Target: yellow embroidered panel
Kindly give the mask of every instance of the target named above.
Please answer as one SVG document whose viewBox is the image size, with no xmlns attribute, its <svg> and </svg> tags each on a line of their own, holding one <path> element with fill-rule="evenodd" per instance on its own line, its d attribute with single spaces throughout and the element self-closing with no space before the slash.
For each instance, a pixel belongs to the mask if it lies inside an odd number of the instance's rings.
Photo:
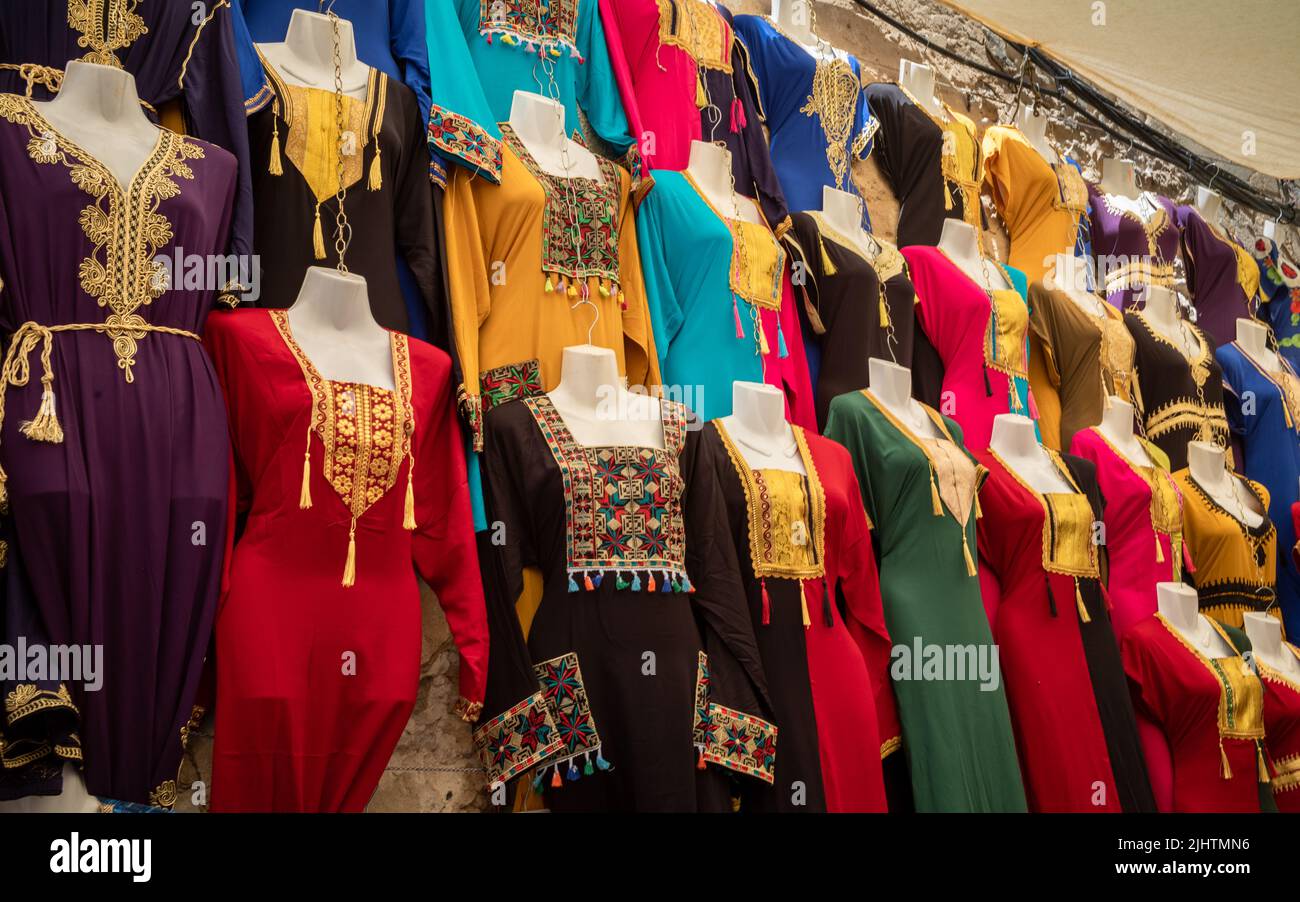
<svg viewBox="0 0 1300 902">
<path fill-rule="evenodd" d="M 752 567 L 755 577 L 780 577 L 796 579 L 814 579 L 824 576 L 825 495 L 801 427 L 791 426 L 807 474 L 771 469 L 752 470 L 720 420 L 714 422 L 744 490 L 748 514 L 748 529 Z"/>
<path fill-rule="evenodd" d="M 1015 289 L 996 289 L 991 292 L 992 310 L 985 338 L 985 360 L 988 367 L 1011 377 L 1027 378 L 1026 339 L 1029 322 L 1029 312 L 1027 303 Z"/>
<path fill-rule="evenodd" d="M 1087 185 L 1079 171 L 1067 162 L 1062 161 L 1051 165 L 1057 177 L 1059 191 L 1054 206 L 1058 209 L 1064 210 L 1076 216 L 1085 214 L 1088 210 L 1089 198 Z"/>
<path fill-rule="evenodd" d="M 782 278 L 785 266 L 786 252 L 766 225 L 738 220 L 726 220 L 733 237 L 733 257 L 730 272 L 731 290 L 740 297 L 759 307 L 774 310 L 780 310 L 782 296 Z"/>
<path fill-rule="evenodd" d="M 81 59 L 87 62 L 118 68 L 123 68 L 115 52 L 127 48 L 149 30 L 137 12 L 141 0 L 67 0 L 67 22 L 70 29 L 79 33 L 78 46 L 89 50 Z"/>
<path fill-rule="evenodd" d="M 182 190 L 176 179 L 192 181 L 195 176 L 187 161 L 205 157 L 202 147 L 173 132 L 160 128 L 154 148 L 124 190 L 114 175 L 96 157 L 56 131 L 27 98 L 0 93 L 0 118 L 27 127 L 31 137 L 26 150 L 37 164 L 65 166 L 73 183 L 92 199 L 79 218 L 80 227 L 93 246 L 90 255 L 79 265 L 80 287 L 101 306 L 109 309 L 102 331 L 111 341 L 126 382 L 134 382 L 133 368 L 138 344 L 152 327 L 137 311 L 161 296 L 169 287 L 167 268 L 157 259 L 158 251 L 173 239 L 172 224 L 159 210 L 162 201 L 178 196 Z"/>
<path fill-rule="evenodd" d="M 849 177 L 849 141 L 856 117 L 858 96 L 861 90 L 861 81 L 849 63 L 838 56 L 829 58 L 819 57 L 816 61 L 810 93 L 800 111 L 809 117 L 817 116 L 826 141 L 825 153 L 830 170 L 835 179 L 835 187 L 845 190 L 853 190 Z M 870 133 L 864 132 L 866 137 L 859 136 L 852 149 L 856 154 L 870 137 Z"/>
<path fill-rule="evenodd" d="M 1100 353 L 1103 387 L 1107 395 L 1112 394 L 1131 402 L 1133 395 L 1133 385 L 1136 378 L 1135 360 L 1136 348 L 1135 342 L 1124 323 L 1120 311 L 1105 303 L 1103 316 L 1096 320 L 1100 335 Z"/>
<path fill-rule="evenodd" d="M 1044 525 L 1044 568 L 1052 572 L 1083 577 L 1098 577 L 1096 546 L 1093 541 L 1092 526 L 1094 521 L 1093 510 L 1086 495 L 1075 493 L 1047 493 L 1042 496 L 1047 514 Z"/>
<path fill-rule="evenodd" d="M 700 66 L 732 74 L 731 54 L 734 37 L 731 30 L 713 6 L 696 0 L 657 0 L 659 16 L 659 44 L 679 47 Z"/>
<path fill-rule="evenodd" d="M 1220 737 L 1253 740 L 1263 739 L 1265 733 L 1263 704 L 1263 686 L 1261 681 L 1241 655 L 1210 658 L 1193 645 L 1158 612 L 1156 617 L 1174 637 L 1206 666 L 1220 684 L 1218 727 Z M 1210 624 L 1230 648 L 1236 648 L 1218 623 L 1210 619 Z"/>
</svg>

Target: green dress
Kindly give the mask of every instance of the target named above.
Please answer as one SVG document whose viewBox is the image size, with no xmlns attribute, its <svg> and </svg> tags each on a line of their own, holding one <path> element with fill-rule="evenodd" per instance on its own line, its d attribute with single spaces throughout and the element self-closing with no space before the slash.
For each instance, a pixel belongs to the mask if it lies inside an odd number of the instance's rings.
<svg viewBox="0 0 1300 902">
<path fill-rule="evenodd" d="M 919 437 L 862 391 L 842 394 L 832 401 L 825 435 L 848 447 L 874 531 L 886 623 L 894 645 L 891 666 L 917 812 L 1024 812 L 1026 805 L 1008 707 L 978 579 L 975 521 L 978 514 L 977 493 L 985 473 L 964 448 L 959 425 L 924 406 L 943 438 Z"/>
</svg>

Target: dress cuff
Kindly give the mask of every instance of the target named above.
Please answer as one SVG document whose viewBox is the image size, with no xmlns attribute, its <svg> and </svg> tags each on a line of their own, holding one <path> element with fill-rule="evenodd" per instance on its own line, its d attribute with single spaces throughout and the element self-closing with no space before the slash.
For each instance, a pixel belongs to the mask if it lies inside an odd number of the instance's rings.
<svg viewBox="0 0 1300 902">
<path fill-rule="evenodd" d="M 486 772 L 488 785 L 503 783 L 539 765 L 560 751 L 562 744 L 542 692 L 539 691 L 517 703 L 509 709 L 490 719 L 474 731 L 473 740 L 480 761 Z"/>
<path fill-rule="evenodd" d="M 760 718 L 714 703 L 709 703 L 702 756 L 703 760 L 755 777 L 769 784 L 774 783 L 774 765 L 778 730 L 776 726 Z"/>
</svg>

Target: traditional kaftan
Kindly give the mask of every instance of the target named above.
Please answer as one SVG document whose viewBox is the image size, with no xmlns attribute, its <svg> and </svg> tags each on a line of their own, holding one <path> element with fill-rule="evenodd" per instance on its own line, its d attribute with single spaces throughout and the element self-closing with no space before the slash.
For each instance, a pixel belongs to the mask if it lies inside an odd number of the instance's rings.
<svg viewBox="0 0 1300 902">
<path fill-rule="evenodd" d="M 734 19 L 735 30 L 745 45 L 759 86 L 761 102 L 770 136 L 771 156 L 790 211 L 820 209 L 824 185 L 858 195 L 859 191 L 851 175 L 851 162 L 865 159 L 871 154 L 872 138 L 879 126 L 862 90 L 859 60 L 851 55 L 824 45 L 817 47 L 817 56 L 778 29 L 768 18 L 742 14 Z M 864 203 L 863 222 L 869 229 L 869 219 Z"/>
<path fill-rule="evenodd" d="M 1031 489 L 993 450 L 976 454 L 990 472 L 980 494 L 983 515 L 978 522 L 979 549 L 991 581 L 984 592 L 1001 658 L 1030 811 L 1128 812 L 1154 809 L 1116 639 L 1099 589 L 1097 551 L 1092 535 L 1101 505 L 1091 464 L 1047 450 L 1061 475 L 1075 491 L 1043 494 Z"/>
<path fill-rule="evenodd" d="M 191 3 L 130 0 L 23 0 L 0 4 L 0 92 L 27 93 L 38 101 L 55 95 L 63 69 L 69 60 L 80 60 L 126 70 L 133 75 L 139 97 L 157 111 L 170 101 L 181 101 L 185 132 L 232 152 L 238 161 L 237 182 L 229 246 L 216 249 L 222 253 L 252 254 L 254 215 L 246 134 L 232 11 L 226 4 L 208 3 L 200 17 Z M 20 73 L 7 66 L 53 67 L 54 74 L 29 70 Z"/>
<path fill-rule="evenodd" d="M 398 282 L 396 255 L 399 249 L 411 269 L 438 336 L 443 335 L 446 304 L 440 253 L 434 230 L 434 188 L 428 181 L 429 154 L 415 95 L 406 87 L 372 67 L 364 99 L 343 96 L 344 146 L 348 150 L 347 132 L 353 133 L 352 152 L 343 156 L 344 207 L 352 231 L 345 258 L 350 271 L 367 279 L 371 308 L 376 320 L 386 328 L 407 333 L 410 322 Z M 254 166 L 253 184 L 257 203 L 257 244 L 262 282 L 262 307 L 285 308 L 295 301 L 309 266 L 335 266 L 339 258 L 335 243 L 339 173 L 337 95 L 333 91 L 288 84 L 268 60 L 261 60 L 272 91 L 272 100 L 249 118 L 248 128 Z"/>
<path fill-rule="evenodd" d="M 916 297 L 903 256 L 894 246 L 875 238 L 876 253 L 868 260 L 853 240 L 840 234 L 818 211 L 792 214 L 792 228 L 784 240 L 804 269 L 799 292 L 812 333 L 820 339 L 820 358 L 815 387 L 817 424 L 824 428 L 831 402 L 837 395 L 868 386 L 868 359 L 893 360 L 905 367 L 910 367 L 919 330 L 914 329 Z"/>
<path fill-rule="evenodd" d="M 787 215 L 786 204 L 769 152 L 763 112 L 745 45 L 736 39 L 728 12 L 705 0 L 600 0 L 601 17 L 609 44 L 608 49 L 633 136 L 637 136 L 644 165 L 650 169 L 684 170 L 689 162 L 690 142 L 722 140 L 730 151 L 735 190 L 758 201 L 768 222 L 781 224 Z"/>
<path fill-rule="evenodd" d="M 1088 184 L 1091 225 L 1091 239 L 1099 285 L 1109 302 L 1123 311 L 1129 311 L 1141 296 L 1143 287 L 1151 285 L 1173 289 L 1174 284 L 1173 262 L 1179 250 L 1179 235 L 1173 201 L 1150 192 L 1141 195 L 1142 212 L 1133 211 L 1129 206 Z"/>
<path fill-rule="evenodd" d="M 395 389 L 325 380 L 294 339 L 286 312 L 247 310 L 212 318 L 206 338 L 224 388 L 232 430 L 237 506 L 248 518 L 234 549 L 216 628 L 217 688 L 211 807 L 217 811 L 361 811 L 370 799 L 415 705 L 420 671 L 421 611 L 417 573 L 435 590 L 460 653 L 460 715 L 471 722 L 481 710 L 488 658 L 487 625 L 472 528 L 464 462 L 447 354 L 396 332 L 390 338 Z"/>
<path fill-rule="evenodd" d="M 1283 812 L 1300 812 L 1300 756 L 1300 686 L 1289 674 L 1274 669 L 1264 663 L 1256 653 L 1253 659 L 1264 687 L 1264 722 L 1272 773 L 1271 786 L 1278 809 Z M 1300 658 L 1300 649 L 1289 643 L 1283 643 L 1283 653 Z"/>
<path fill-rule="evenodd" d="M 1106 584 L 1115 634 L 1122 638 L 1133 625 L 1157 612 L 1156 583 L 1182 580 L 1183 551 L 1181 494 L 1168 469 L 1168 457 L 1151 442 L 1138 438 L 1153 463 L 1134 462 L 1113 445 L 1098 428 L 1088 428 L 1075 432 L 1069 453 L 1092 462 L 1096 466 L 1098 483 L 1104 502 Z"/>
<path fill-rule="evenodd" d="M 1116 308 L 1097 299 L 1103 314 L 1098 316 L 1061 291 L 1047 287 L 1043 282 L 1034 282 L 1029 290 L 1031 342 L 1029 380 L 1038 410 L 1044 445 L 1060 450 L 1069 449 L 1074 435 L 1081 429 L 1100 423 L 1109 396 L 1114 395 L 1132 403 L 1135 380 L 1135 342 L 1125 325 L 1123 314 Z"/>
<path fill-rule="evenodd" d="M 779 745 L 760 657 L 749 616 L 718 477 L 720 446 L 686 427 L 687 409 L 673 402 L 661 402 L 664 447 L 579 446 L 546 394 L 498 406 L 487 413 L 484 470 L 490 519 L 502 523 L 504 541 L 490 548 L 488 594 L 492 649 L 485 716 L 473 738 L 490 783 L 499 784 L 531 770 L 549 808 L 556 811 L 721 811 L 730 809 L 728 769 L 771 783 Z M 541 567 L 544 592 L 524 644 L 515 607 L 525 566 Z"/>
<path fill-rule="evenodd" d="M 792 428 L 805 473 L 751 468 L 720 420 L 712 422 L 705 435 L 722 446 L 720 480 L 751 617 L 781 734 L 773 786 L 747 784 L 741 810 L 884 812 L 887 806 L 880 760 L 900 747 L 898 719 L 888 673 L 891 643 L 884 620 L 869 527 L 849 458 L 843 447 L 797 426 Z M 797 780 L 807 787 L 807 797 L 796 804 L 790 790 Z"/>
<path fill-rule="evenodd" d="M 1264 519 L 1251 528 L 1239 519 L 1242 512 L 1227 510 L 1199 486 L 1186 467 L 1172 474 L 1183 495 L 1184 537 L 1190 555 L 1189 580 L 1198 591 L 1200 612 L 1226 625 L 1241 628 L 1245 611 L 1268 613 L 1282 620 L 1282 612 L 1277 608 L 1276 571 L 1277 529 L 1268 517 L 1269 497 L 1267 489 L 1255 481 L 1236 476 L 1255 497 Z"/>
<path fill-rule="evenodd" d="M 942 359 L 942 410 L 951 410 L 956 421 L 961 425 L 967 447 L 975 451 L 987 448 L 995 416 L 1004 412 L 1030 415 L 1027 369 L 1027 339 L 1029 312 L 1023 291 L 1023 275 L 1003 267 L 1008 282 L 1018 285 L 1019 289 L 995 289 L 989 292 L 975 282 L 936 247 L 903 247 L 916 291 L 918 322 Z"/>
<path fill-rule="evenodd" d="M 977 491 L 986 473 L 964 449 L 957 423 L 925 408 L 943 438 L 918 437 L 863 391 L 844 394 L 832 403 L 826 435 L 848 446 L 869 518 L 873 521 L 886 623 L 895 648 L 909 651 L 913 668 L 894 680 L 916 811 L 1024 812 L 1026 804 L 1006 696 L 981 595 L 976 568 Z M 921 679 L 925 648 L 973 650 L 977 658 L 964 658 L 964 673 L 942 680 Z M 981 653 L 993 666 L 981 676 L 978 663 Z"/>
<path fill-rule="evenodd" d="M 429 141 L 436 150 L 495 182 L 503 179 L 502 135 L 497 123 L 508 120 L 514 92 L 521 91 L 553 97 L 564 107 L 566 127 L 571 135 L 580 131 L 584 119 L 596 136 L 620 154 L 637 179 L 641 176 L 640 163 L 619 93 L 596 0 L 429 0 L 425 5 L 432 102 L 429 120 Z"/>
<path fill-rule="evenodd" d="M 866 86 L 864 93 L 881 124 L 877 139 L 880 166 L 900 205 L 896 242 L 901 247 L 938 244 L 945 218 L 965 220 L 982 236 L 983 215 L 980 203 L 981 152 L 973 120 L 943 103 L 941 116 L 937 118 L 921 107 L 905 88 L 893 83 L 877 83 Z"/>
<path fill-rule="evenodd" d="M 1266 372 L 1234 342 L 1220 346 L 1215 356 L 1223 370 L 1225 406 L 1232 432 L 1240 437 L 1244 451 L 1244 474 L 1267 488 L 1269 499 L 1268 515 L 1277 528 L 1278 549 L 1285 552 L 1295 546 L 1297 538 L 1290 511 L 1300 497 L 1300 379 L 1285 358 L 1278 356 L 1284 371 L 1280 373 Z M 1300 636 L 1300 571 L 1288 552 L 1277 555 L 1277 584 L 1279 605 L 1290 636 Z"/>
<path fill-rule="evenodd" d="M 1185 638 L 1158 612 L 1137 623 L 1123 638 L 1123 657 L 1136 706 L 1159 727 L 1167 743 L 1172 761 L 1172 812 L 1260 812 L 1260 783 L 1268 783 L 1264 744 L 1265 731 L 1264 690 L 1259 678 L 1240 655 L 1209 658 Z M 1221 626 L 1215 625 L 1222 639 L 1234 648 Z"/>
<path fill-rule="evenodd" d="M 714 208 L 687 172 L 655 172 L 655 187 L 639 208 L 636 222 L 654 339 L 664 383 L 682 396 L 673 396 L 706 420 L 731 414 L 733 381 L 768 382 L 786 392 L 788 421 L 817 430 L 810 376 L 787 264 L 789 254 L 766 225 L 730 218 Z"/>
<path fill-rule="evenodd" d="M 455 169 L 446 196 L 447 251 L 455 348 L 464 371 L 461 403 L 479 449 L 482 445 L 482 415 L 494 406 L 522 396 L 552 389 L 559 383 L 562 348 L 589 343 L 614 350 L 620 370 L 631 386 L 658 387 L 660 370 L 645 299 L 628 173 L 610 161 L 599 157 L 600 181 L 579 177 L 566 179 L 544 172 L 507 122 L 502 124 L 505 175 L 500 186 L 472 177 L 468 170 Z"/>
<path fill-rule="evenodd" d="M 1190 331 L 1196 346 L 1187 352 L 1151 326 L 1141 311 L 1125 314 L 1124 320 L 1134 341 L 1137 378 L 1136 409 L 1145 437 L 1154 442 L 1169 458 L 1172 472 L 1187 467 L 1187 443 L 1198 440 L 1227 446 L 1229 429 L 1224 408 L 1222 370 L 1214 356 L 1214 348 L 1201 330 L 1189 322 L 1183 323 Z"/>
<path fill-rule="evenodd" d="M 1206 221 L 1193 206 L 1178 206 L 1175 211 L 1180 234 L 1187 288 L 1197 313 L 1196 322 L 1217 345 L 1231 341 L 1235 335 L 1237 318 L 1253 319 L 1260 282 L 1260 273 L 1252 255 L 1231 236 L 1218 227 Z"/>
<path fill-rule="evenodd" d="M 1261 308 L 1260 317 L 1271 324 L 1278 346 L 1278 351 L 1288 359 L 1294 369 L 1300 370 L 1300 271 L 1293 262 L 1281 256 L 1278 246 L 1272 239 L 1261 237 L 1255 240 L 1252 251 L 1260 271 Z"/>
<path fill-rule="evenodd" d="M 29 100 L 13 95 L 0 95 L 0 328 L 7 350 L 0 392 L 6 412 L 0 456 L 6 474 L 13 542 L 4 576 L 4 643 L 102 646 L 102 689 L 90 692 L 71 682 L 6 682 L 2 798 L 60 791 L 61 759 L 82 760 L 88 792 L 124 801 L 169 806 L 175 801 L 175 780 L 216 605 L 223 558 L 229 464 L 225 412 L 215 374 L 198 340 L 215 294 L 170 274 L 157 258 L 225 253 L 236 186 L 236 161 L 218 148 L 163 130 L 126 190 L 102 162 L 58 132 Z"/>
</svg>

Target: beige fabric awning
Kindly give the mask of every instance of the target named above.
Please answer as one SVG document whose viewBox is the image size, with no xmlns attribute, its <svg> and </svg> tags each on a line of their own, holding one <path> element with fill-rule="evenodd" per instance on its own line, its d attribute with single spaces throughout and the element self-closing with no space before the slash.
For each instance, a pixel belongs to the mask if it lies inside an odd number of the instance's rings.
<svg viewBox="0 0 1300 902">
<path fill-rule="evenodd" d="M 1296 48 L 1300 32 L 1300 2 L 1293 0 L 1052 0 L 942 0 L 1017 43 L 1034 44 L 1081 77 L 1231 161 L 1279 178 L 1300 178 L 1300 53 Z"/>
</svg>

